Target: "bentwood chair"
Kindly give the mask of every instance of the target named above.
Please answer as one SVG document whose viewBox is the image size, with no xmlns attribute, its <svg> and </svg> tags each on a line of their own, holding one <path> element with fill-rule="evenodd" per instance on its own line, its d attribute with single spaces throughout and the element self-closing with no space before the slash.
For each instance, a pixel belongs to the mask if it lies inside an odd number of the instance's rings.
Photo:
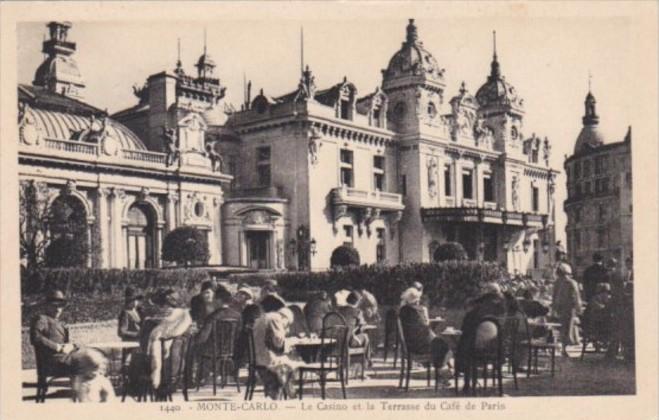
<svg viewBox="0 0 659 420">
<path fill-rule="evenodd" d="M 390 348 L 393 344 L 393 366 L 395 369 L 399 353 L 399 343 L 398 320 L 398 313 L 397 309 L 390 309 L 386 312 L 385 319 L 384 348 L 384 362 L 386 362 Z"/>
<path fill-rule="evenodd" d="M 488 365 L 492 365 L 492 376 L 496 378 L 498 385 L 499 396 L 503 396 L 502 375 L 503 353 L 503 332 L 499 320 L 495 317 L 488 316 L 481 319 L 472 335 L 466 338 L 467 342 L 462 356 L 464 361 L 464 369 L 466 389 L 470 387 L 473 395 L 476 395 L 476 391 L 478 380 L 478 368 L 483 367 L 484 390 L 487 384 Z M 457 369 L 456 372 L 456 392 L 458 392 L 457 387 Z"/>
<path fill-rule="evenodd" d="M 34 346 L 34 350 L 36 362 L 37 379 L 35 403 L 43 403 L 45 402 L 49 386 L 57 379 L 63 379 L 65 378 L 70 381 L 70 374 L 59 370 L 51 366 L 48 361 L 42 350 L 37 347 L 39 346 Z"/>
<path fill-rule="evenodd" d="M 190 341 L 190 335 L 187 333 L 178 337 L 160 338 L 160 353 L 162 362 L 160 376 L 160 384 L 158 388 L 154 389 L 150 382 L 148 372 L 149 368 L 147 367 L 146 372 L 138 398 L 138 401 L 146 402 L 148 396 L 151 401 L 172 401 L 172 397 L 178 387 L 181 387 L 183 395 L 185 401 L 188 401 L 188 392 L 191 360 Z"/>
<path fill-rule="evenodd" d="M 205 362 L 210 359 L 213 378 L 213 395 L 217 395 L 217 383 L 218 367 L 222 382 L 221 385 L 222 389 L 227 383 L 229 371 L 234 378 L 237 391 L 240 392 L 240 385 L 238 377 L 239 365 L 235 360 L 236 341 L 238 336 L 239 319 L 222 319 L 214 321 L 210 339 L 210 346 L 208 343 L 200 348 L 197 356 L 200 360 L 197 378 L 197 389 L 201 379 L 201 372 L 204 372 Z"/>
<path fill-rule="evenodd" d="M 399 388 L 403 388 L 407 392 L 409 389 L 409 385 L 412 367 L 413 362 L 418 362 L 426 367 L 426 373 L 427 385 L 430 386 L 431 382 L 432 357 L 431 353 L 417 353 L 411 350 L 409 344 L 412 339 L 411 332 L 405 330 L 404 325 L 401 319 L 407 316 L 407 310 L 404 306 L 399 313 L 396 330 L 401 353 L 401 366 L 399 382 Z M 435 373 L 434 377 L 435 383 L 435 391 L 438 391 L 438 385 L 439 371 L 438 366 L 435 366 Z"/>
<path fill-rule="evenodd" d="M 298 396 L 301 401 L 303 397 L 304 376 L 308 371 L 318 375 L 321 389 L 321 398 L 325 400 L 326 392 L 327 374 L 334 373 L 341 385 L 343 399 L 347 398 L 345 386 L 346 385 L 348 350 L 348 340 L 349 330 L 343 317 L 338 312 L 330 312 L 323 317 L 322 329 L 320 338 L 321 342 L 318 352 L 319 361 L 307 363 L 299 368 L 299 383 Z"/>
</svg>

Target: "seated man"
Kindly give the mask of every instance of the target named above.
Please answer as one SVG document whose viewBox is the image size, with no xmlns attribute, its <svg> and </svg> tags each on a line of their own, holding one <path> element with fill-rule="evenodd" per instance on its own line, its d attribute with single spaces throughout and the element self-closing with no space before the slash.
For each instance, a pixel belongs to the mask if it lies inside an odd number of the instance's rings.
<svg viewBox="0 0 659 420">
<path fill-rule="evenodd" d="M 105 376 L 108 363 L 104 355 L 99 350 L 88 348 L 80 348 L 69 342 L 69 331 L 59 319 L 67 302 L 61 290 L 53 290 L 48 293 L 44 303 L 44 311 L 32 319 L 30 330 L 30 340 L 35 350 L 35 355 L 42 369 L 46 369 L 49 374 L 71 377 L 74 388 L 74 395 L 81 401 L 87 401 L 91 396 L 86 387 L 80 387 L 79 384 L 93 385 L 94 389 L 102 390 L 105 397 L 98 396 L 98 401 L 110 401 L 114 396 L 114 392 Z M 38 378 L 40 382 L 46 378 Z"/>
<path fill-rule="evenodd" d="M 196 345 L 205 345 L 210 337 L 214 323 L 219 320 L 237 320 L 239 323 L 237 330 L 238 332 L 240 328 L 241 313 L 228 305 L 232 300 L 232 295 L 225 287 L 220 286 L 216 292 L 216 305 L 217 309 L 212 313 L 206 317 L 195 339 Z"/>
<path fill-rule="evenodd" d="M 349 336 L 348 346 L 352 348 L 364 348 L 366 353 L 366 360 L 370 363 L 371 359 L 370 354 L 370 342 L 369 337 L 366 333 L 361 331 L 361 327 L 366 325 L 362 311 L 359 308 L 361 297 L 357 292 L 353 291 L 346 297 L 346 305 L 337 307 L 336 310 L 340 315 L 342 315 L 350 331 Z"/>
</svg>

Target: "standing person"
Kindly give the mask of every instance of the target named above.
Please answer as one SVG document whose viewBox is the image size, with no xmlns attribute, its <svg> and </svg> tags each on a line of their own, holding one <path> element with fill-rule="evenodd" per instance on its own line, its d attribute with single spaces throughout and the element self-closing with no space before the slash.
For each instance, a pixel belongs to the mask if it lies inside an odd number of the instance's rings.
<svg viewBox="0 0 659 420">
<path fill-rule="evenodd" d="M 192 298 L 190 304 L 190 313 L 192 320 L 200 324 L 202 323 L 206 317 L 216 309 L 216 303 L 214 299 L 215 291 L 217 285 L 210 281 L 204 281 L 202 284 L 200 293 Z"/>
<path fill-rule="evenodd" d="M 558 267 L 556 272 L 558 277 L 557 281 L 554 286 L 554 297 L 552 303 L 552 309 L 561 324 L 560 330 L 562 349 L 562 355 L 568 356 L 566 349 L 567 345 L 575 345 L 580 343 L 578 327 L 578 316 L 582 311 L 582 306 L 577 282 L 573 279 L 571 267 L 565 263 L 561 263 Z"/>
<path fill-rule="evenodd" d="M 139 341 L 141 329 L 142 317 L 138 308 L 139 301 L 143 299 L 143 295 L 137 295 L 134 289 L 128 286 L 125 291 L 124 307 L 118 317 L 118 336 L 124 341 Z"/>
<path fill-rule="evenodd" d="M 287 357 L 285 342 L 290 327 L 295 317 L 289 308 L 283 307 L 278 310 L 265 313 L 255 320 L 253 331 L 256 365 L 258 366 L 257 371 L 263 382 L 265 395 L 273 400 L 281 399 L 284 395 L 288 398 L 294 398 L 296 394 L 293 379 L 297 362 Z"/>
<path fill-rule="evenodd" d="M 310 298 L 310 300 L 305 305 L 303 310 L 310 332 L 320 335 L 322 328 L 322 322 L 325 315 L 332 311 L 332 304 L 328 294 L 326 291 L 321 291 Z"/>
<path fill-rule="evenodd" d="M 607 260 L 606 265 L 608 282 L 611 287 L 611 310 L 612 314 L 611 333 L 611 338 L 607 352 L 606 357 L 613 360 L 618 354 L 621 346 L 625 326 L 623 321 L 625 317 L 625 303 L 624 283 L 623 276 L 618 267 L 618 261 L 612 257 Z"/>
<path fill-rule="evenodd" d="M 588 267 L 584 272 L 582 278 L 582 282 L 585 302 L 589 302 L 594 295 L 598 284 L 607 281 L 607 271 L 603 264 L 602 254 L 596 253 L 593 256 L 593 264 Z"/>
<path fill-rule="evenodd" d="M 370 324 L 379 324 L 381 318 L 379 312 L 378 304 L 377 300 L 373 294 L 364 287 L 360 286 L 356 291 L 362 296 L 359 306 L 364 316 L 365 321 Z"/>
</svg>

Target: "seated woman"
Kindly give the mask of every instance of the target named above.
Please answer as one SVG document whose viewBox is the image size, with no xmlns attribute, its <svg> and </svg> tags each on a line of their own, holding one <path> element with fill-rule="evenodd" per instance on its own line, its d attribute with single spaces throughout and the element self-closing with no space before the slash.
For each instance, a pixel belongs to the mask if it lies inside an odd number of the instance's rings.
<svg viewBox="0 0 659 420">
<path fill-rule="evenodd" d="M 207 281 L 202 284 L 200 293 L 192 298 L 190 305 L 190 313 L 192 320 L 200 324 L 202 323 L 208 315 L 215 311 L 216 307 L 215 296 L 215 287 L 211 281 Z"/>
<path fill-rule="evenodd" d="M 402 297 L 404 304 L 400 310 L 400 315 L 401 325 L 407 346 L 408 351 L 414 354 L 430 354 L 433 365 L 438 370 L 444 366 L 449 350 L 448 344 L 443 338 L 436 336 L 429 324 L 427 308 L 421 305 L 421 291 L 413 286 L 402 293 Z"/>
<path fill-rule="evenodd" d="M 522 290 L 522 296 L 523 298 L 520 303 L 522 311 L 530 318 L 537 318 L 547 316 L 549 312 L 549 308 L 544 305 L 538 300 L 539 292 L 538 288 L 531 286 Z"/>
<path fill-rule="evenodd" d="M 186 333 L 192 324 L 192 320 L 189 313 L 188 309 L 181 307 L 180 298 L 179 293 L 172 289 L 167 289 L 153 300 L 160 308 L 159 317 L 151 320 L 153 327 L 145 338 L 145 352 L 150 368 L 150 380 L 154 390 L 160 386 L 162 365 L 163 361 L 161 358 L 161 338 L 169 338 L 178 337 Z M 169 351 L 171 346 L 171 342 L 165 342 L 165 358 L 169 357 Z"/>
<path fill-rule="evenodd" d="M 259 368 L 258 373 L 264 385 L 264 390 L 267 397 L 277 400 L 282 398 L 284 394 L 289 398 L 295 398 L 295 389 L 293 381 L 295 370 L 299 362 L 295 361 L 285 354 L 285 340 L 290 326 L 295 318 L 290 309 L 284 307 L 276 311 L 268 312 L 256 319 L 253 328 L 256 364 Z"/>
</svg>

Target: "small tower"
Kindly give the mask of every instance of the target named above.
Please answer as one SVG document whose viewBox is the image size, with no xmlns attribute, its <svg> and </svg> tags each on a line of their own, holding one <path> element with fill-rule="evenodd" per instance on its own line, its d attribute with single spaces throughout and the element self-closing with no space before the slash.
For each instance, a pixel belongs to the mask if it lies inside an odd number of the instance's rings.
<svg viewBox="0 0 659 420">
<path fill-rule="evenodd" d="M 53 21 L 48 24 L 50 38 L 43 42 L 42 52 L 47 54 L 47 58 L 38 68 L 35 74 L 33 85 L 43 87 L 53 92 L 80 99 L 85 85 L 77 65 L 72 56 L 76 50 L 76 43 L 68 40 L 68 31 L 72 26 L 70 22 L 57 22 Z"/>
<path fill-rule="evenodd" d="M 604 143 L 603 137 L 598 128 L 599 118 L 596 112 L 596 100 L 589 87 L 589 89 L 584 102 L 584 114 L 582 118 L 583 127 L 577 138 L 575 145 L 574 153 L 577 154 L 591 150 L 600 146 Z"/>
<path fill-rule="evenodd" d="M 214 61 L 207 52 L 206 32 L 204 32 L 204 49 L 203 53 L 199 58 L 196 66 L 198 73 L 198 79 L 208 79 L 212 78 L 216 65 Z"/>
</svg>

